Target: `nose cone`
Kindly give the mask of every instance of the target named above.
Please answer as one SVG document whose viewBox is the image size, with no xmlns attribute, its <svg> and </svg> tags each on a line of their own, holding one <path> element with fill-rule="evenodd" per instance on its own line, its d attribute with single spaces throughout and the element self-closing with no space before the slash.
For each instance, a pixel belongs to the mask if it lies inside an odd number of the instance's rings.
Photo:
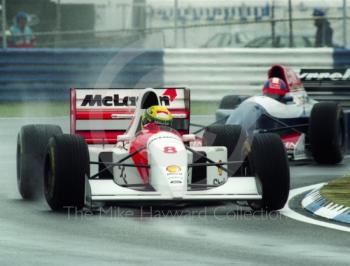
<svg viewBox="0 0 350 266">
<path fill-rule="evenodd" d="M 173 198 L 176 199 L 182 199 L 185 191 L 187 187 L 186 181 L 187 181 L 186 175 L 187 177 L 187 166 L 185 165 L 181 167 L 182 166 L 176 165 L 170 165 L 164 168 L 165 172 L 164 171 L 167 181 L 168 179 L 168 186 Z"/>
<path fill-rule="evenodd" d="M 187 189 L 187 151 L 180 137 L 170 132 L 161 132 L 154 135 L 149 139 L 148 144 L 150 168 L 150 183 L 157 191 L 168 197 L 175 199 L 181 199 Z"/>
</svg>

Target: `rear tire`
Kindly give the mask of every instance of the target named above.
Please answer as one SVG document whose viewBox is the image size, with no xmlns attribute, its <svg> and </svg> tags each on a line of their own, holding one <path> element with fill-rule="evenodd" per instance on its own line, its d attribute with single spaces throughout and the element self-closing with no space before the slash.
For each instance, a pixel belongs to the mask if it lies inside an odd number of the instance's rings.
<svg viewBox="0 0 350 266">
<path fill-rule="evenodd" d="M 262 200 L 259 207 L 271 211 L 277 210 L 283 208 L 288 199 L 290 184 L 290 176 L 288 160 L 284 146 L 280 138 L 277 134 L 266 133 L 262 134 L 256 134 L 253 139 L 251 149 L 250 160 L 252 171 L 261 182 L 262 188 Z"/>
<path fill-rule="evenodd" d="M 61 135 L 62 131 L 60 127 L 55 125 L 27 125 L 22 127 L 17 137 L 17 153 L 16 157 L 17 177 L 17 181 L 18 189 L 23 199 L 31 200 L 37 198 L 42 195 L 43 179 L 43 172 L 44 160 L 46 152 L 46 147 L 51 137 L 57 135 Z"/>
<path fill-rule="evenodd" d="M 228 96 L 224 96 L 221 101 L 219 107 L 219 109 L 234 109 L 244 101 L 247 97 L 248 96 L 242 96 L 230 95 L 226 95 Z"/>
<path fill-rule="evenodd" d="M 44 191 L 47 202 L 52 210 L 57 211 L 62 210 L 66 207 L 72 207 L 78 209 L 84 208 L 85 196 L 85 176 L 90 176 L 89 154 L 88 147 L 84 139 L 80 136 L 63 134 L 65 135 L 57 136 L 50 139 L 45 162 L 44 185 Z"/>
<path fill-rule="evenodd" d="M 311 152 L 316 162 L 320 164 L 335 164 L 339 163 L 343 160 L 344 152 L 344 141 L 345 139 L 344 132 L 343 113 L 340 107 L 336 103 L 328 102 L 322 102 L 314 105 L 314 106 L 311 112 L 309 132 L 310 136 Z"/>
<path fill-rule="evenodd" d="M 247 152 L 245 151 L 246 145 L 247 135 L 240 125 L 223 125 L 215 124 L 207 128 L 203 135 L 203 146 L 225 146 L 227 149 L 228 161 L 239 161 L 243 160 Z M 231 164 L 227 166 L 233 176 L 233 173 L 240 173 L 239 169 L 241 169 L 242 164 Z"/>
</svg>

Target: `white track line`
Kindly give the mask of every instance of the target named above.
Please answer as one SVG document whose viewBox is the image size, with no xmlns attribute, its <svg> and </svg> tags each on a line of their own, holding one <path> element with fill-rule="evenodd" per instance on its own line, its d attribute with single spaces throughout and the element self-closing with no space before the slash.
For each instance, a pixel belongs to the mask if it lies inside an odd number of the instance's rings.
<svg viewBox="0 0 350 266">
<path fill-rule="evenodd" d="M 305 216 L 293 210 L 289 207 L 289 203 L 292 198 L 307 191 L 319 188 L 325 184 L 326 183 L 321 183 L 313 185 L 290 190 L 288 201 L 284 208 L 280 211 L 281 214 L 292 219 L 302 222 L 328 228 L 346 232 L 350 232 L 350 227 L 338 225 L 337 224 L 329 223 L 310 218 L 310 217 Z"/>
</svg>

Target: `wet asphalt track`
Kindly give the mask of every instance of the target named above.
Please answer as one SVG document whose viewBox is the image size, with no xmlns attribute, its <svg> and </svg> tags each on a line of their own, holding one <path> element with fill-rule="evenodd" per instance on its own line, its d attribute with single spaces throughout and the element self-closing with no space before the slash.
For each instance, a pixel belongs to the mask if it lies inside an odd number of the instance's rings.
<svg viewBox="0 0 350 266">
<path fill-rule="evenodd" d="M 159 217 L 162 210 L 156 210 L 150 215 L 149 210 L 129 209 L 105 209 L 105 214 L 77 213 L 73 212 L 62 214 L 52 213 L 44 201 L 32 203 L 21 200 L 16 188 L 15 157 L 16 135 L 21 125 L 35 122 L 60 124 L 64 130 L 68 131 L 68 118 L 43 119 L 0 119 L 0 170 L 0 265 L 174 265 L 350 265 L 350 234 L 303 223 L 289 219 L 277 213 L 262 215 L 238 211 L 236 206 L 232 205 L 217 207 L 213 206 L 196 208 L 177 209 L 178 216 L 174 217 L 175 211 Z M 350 161 L 348 158 L 343 165 L 332 167 L 321 167 L 311 164 L 292 166 L 292 188 L 323 182 L 346 173 L 350 168 Z M 300 201 L 296 199 L 291 202 L 293 209 L 303 212 L 300 208 Z M 196 117 L 194 122 L 201 123 L 209 119 Z"/>
</svg>

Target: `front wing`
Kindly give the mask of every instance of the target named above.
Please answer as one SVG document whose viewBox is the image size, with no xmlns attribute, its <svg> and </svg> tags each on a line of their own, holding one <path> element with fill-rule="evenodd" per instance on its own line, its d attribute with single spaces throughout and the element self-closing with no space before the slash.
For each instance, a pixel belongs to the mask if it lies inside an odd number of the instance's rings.
<svg viewBox="0 0 350 266">
<path fill-rule="evenodd" d="M 222 201 L 249 200 L 260 200 L 262 197 L 258 190 L 258 185 L 255 177 L 229 177 L 227 182 L 219 186 L 202 190 L 187 190 L 183 191 L 182 195 L 175 197 L 165 189 L 165 191 L 145 191 L 137 190 L 117 185 L 113 180 L 86 180 L 86 204 L 90 206 L 93 202 L 122 201 L 194 201 L 198 200 L 203 201 L 217 200 Z"/>
</svg>

